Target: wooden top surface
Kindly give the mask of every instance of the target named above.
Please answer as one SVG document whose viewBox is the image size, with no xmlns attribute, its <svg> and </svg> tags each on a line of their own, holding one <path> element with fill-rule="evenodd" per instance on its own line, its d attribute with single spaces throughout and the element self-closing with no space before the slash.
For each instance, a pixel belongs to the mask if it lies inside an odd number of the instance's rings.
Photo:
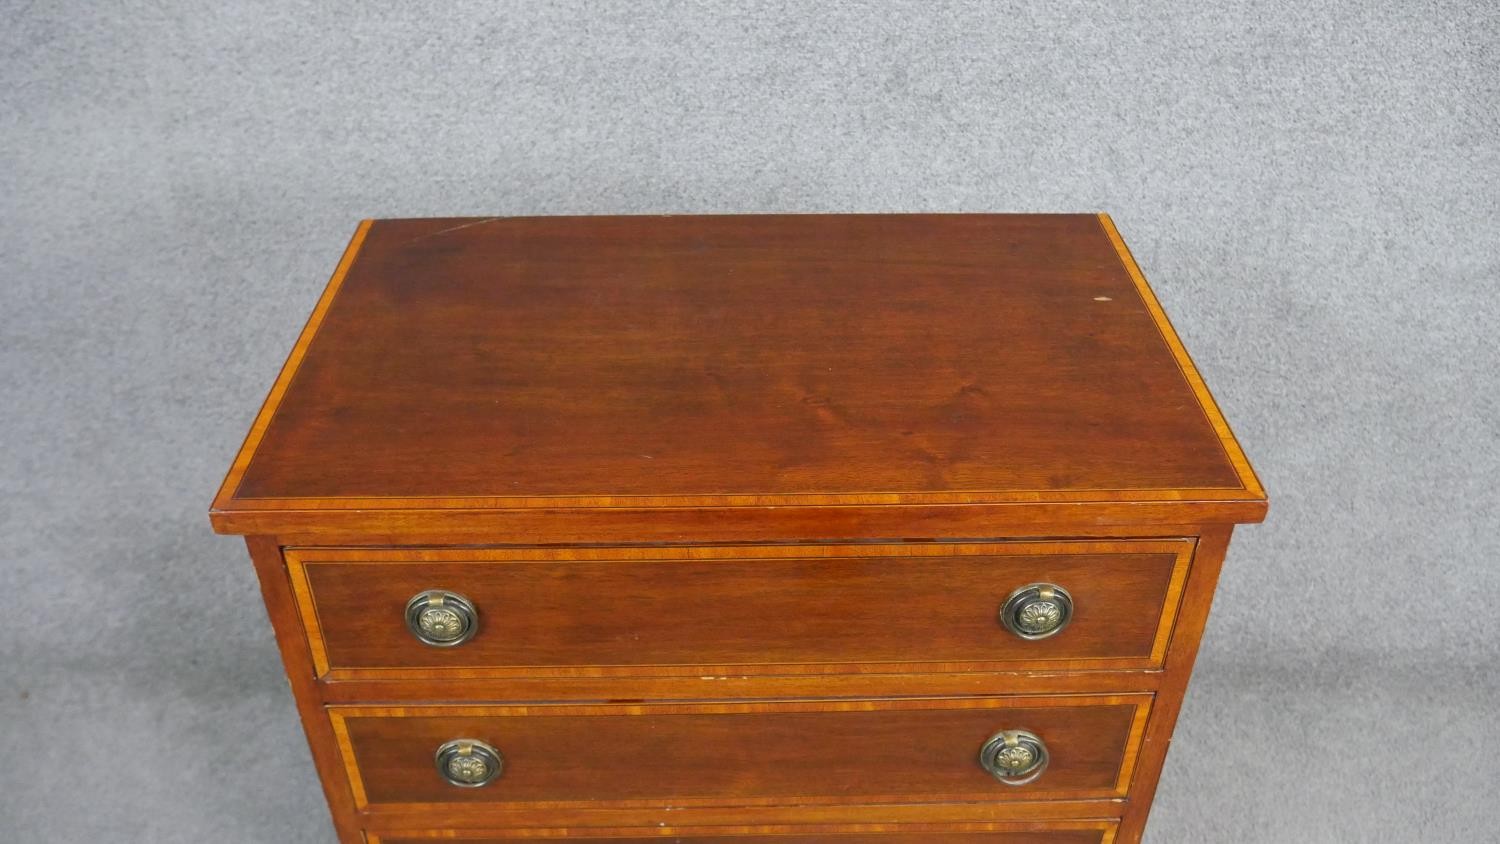
<svg viewBox="0 0 1500 844">
<path fill-rule="evenodd" d="M 378 220 L 362 223 L 214 502 L 214 525 L 227 532 L 267 525 L 269 513 L 355 511 L 366 514 L 488 509 L 1105 503 L 1203 501 L 1232 504 L 1225 521 L 1258 520 L 1265 494 L 1108 218 L 1094 215 L 791 215 Z"/>
</svg>

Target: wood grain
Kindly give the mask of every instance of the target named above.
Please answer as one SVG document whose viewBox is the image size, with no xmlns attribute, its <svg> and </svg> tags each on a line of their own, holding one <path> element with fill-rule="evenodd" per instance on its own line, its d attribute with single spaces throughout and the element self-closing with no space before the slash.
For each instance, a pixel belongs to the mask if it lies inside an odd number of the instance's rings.
<svg viewBox="0 0 1500 844">
<path fill-rule="evenodd" d="M 1216 409 L 1203 404 L 1153 300 L 1147 301 L 1099 218 L 1089 215 L 833 215 L 653 218 L 541 218 L 375 221 L 309 338 L 296 351 L 214 507 L 218 528 L 285 530 L 275 518 L 330 509 L 368 518 L 382 512 L 510 509 L 1094 502 L 1174 500 L 1222 501 L 1252 509 L 1265 498 L 1224 445 L 1233 440 Z"/>
<path fill-rule="evenodd" d="M 1264 498 L 1264 489 L 1192 359 L 1176 332 L 1154 292 L 1148 283 L 1109 215 L 1100 212 L 1098 219 L 1120 258 L 1122 265 L 1130 275 L 1143 302 L 1151 314 L 1158 328 L 1195 395 L 1202 410 L 1219 437 L 1227 457 L 1234 466 L 1243 487 L 1254 496 Z"/>
<path fill-rule="evenodd" d="M 378 509 L 383 502 L 366 502 L 377 509 L 282 509 L 237 512 L 217 524 L 275 533 L 288 545 L 484 545 L 758 542 L 928 538 L 1070 537 L 1129 534 L 1143 536 L 1182 535 L 1174 526 L 1262 520 L 1266 503 L 1162 495 L 1159 500 L 1105 501 L 1103 492 L 1097 501 L 912 506 L 895 504 L 819 506 L 521 509 L 434 509 L 429 501 L 414 509 Z"/>
<path fill-rule="evenodd" d="M 362 222 L 262 407 L 210 510 L 216 530 L 244 533 L 340 842 L 584 840 L 880 844 L 1136 843 L 1142 836 L 1234 524 L 1262 520 L 1267 496 L 1197 369 L 1108 215 L 836 215 L 830 216 L 542 218 Z M 433 587 L 463 592 L 480 605 L 480 635 L 457 649 L 431 650 L 407 636 L 401 610 L 410 594 Z M 1073 625 L 1054 639 L 1024 643 L 1002 630 L 994 614 L 1011 589 L 1037 581 L 1063 584 L 1079 605 Z M 995 782 L 976 762 L 982 741 L 1006 727 L 1036 730 L 1053 750 L 1053 764 L 1038 782 L 1017 789 Z M 432 751 L 459 736 L 491 741 L 507 756 L 506 775 L 483 790 L 453 789 L 435 774 Z"/>
<path fill-rule="evenodd" d="M 230 498 L 229 491 L 238 487 L 279 406 L 331 305 L 342 286 L 375 221 L 367 219 L 359 223 L 330 280 L 325 287 L 263 403 L 215 498 L 213 512 L 217 512 Z M 272 532 L 239 531 L 246 534 L 261 533 L 268 536 Z"/>
<path fill-rule="evenodd" d="M 343 844 L 360 844 L 363 837 L 355 814 L 351 788 L 338 752 L 332 727 L 322 709 L 305 634 L 299 623 L 280 549 L 272 537 L 246 537 L 246 544 L 258 577 L 265 606 L 272 625 L 287 677 L 331 814 L 336 833 Z"/>
<path fill-rule="evenodd" d="M 746 805 L 686 806 L 664 804 L 640 808 L 597 808 L 579 805 L 560 816 L 558 809 L 510 805 L 403 804 L 370 806 L 356 815 L 367 831 L 385 835 L 440 828 L 453 831 L 501 829 L 523 831 L 564 828 L 579 836 L 598 829 L 704 827 L 749 828 L 775 826 L 867 826 L 883 824 L 925 824 L 938 825 L 1000 822 L 1028 822 L 1075 821 L 1081 818 L 1118 819 L 1126 803 L 1123 799 L 1107 799 L 888 804 Z"/>
<path fill-rule="evenodd" d="M 417 844 L 436 840 L 485 844 L 565 838 L 606 840 L 627 844 L 698 844 L 721 841 L 727 836 L 752 844 L 818 844 L 822 842 L 846 842 L 850 844 L 917 844 L 922 841 L 942 844 L 1111 844 L 1115 825 L 1110 820 L 1035 823 L 935 824 L 868 824 L 839 826 L 674 828 L 577 830 L 563 828 L 520 830 L 430 830 L 369 837 L 370 844 Z"/>
<path fill-rule="evenodd" d="M 286 557 L 320 675 L 343 679 L 426 678 L 462 671 L 464 676 L 672 675 L 869 671 L 872 663 L 899 663 L 885 670 L 1151 668 L 1159 665 L 1193 548 L 1192 540 L 1099 542 L 580 549 L 289 549 Z M 410 597 L 433 587 L 460 593 L 478 605 L 479 634 L 459 647 L 433 648 L 418 642 L 405 628 L 403 608 Z M 1069 588 L 1076 605 L 1073 621 L 1059 635 L 1027 642 L 1011 634 L 997 620 L 997 609 L 1014 590 L 1041 581 Z"/>
<path fill-rule="evenodd" d="M 1119 832 L 1121 844 L 1136 844 L 1141 840 L 1152 803 L 1206 624 L 1220 571 L 1229 545 L 1231 529 L 1206 529 L 1201 538 L 1174 635 L 1162 689 L 1147 725 L 1141 752 L 1141 772 Z"/>
<path fill-rule="evenodd" d="M 715 700 L 727 702 L 762 699 L 861 699 L 871 697 L 924 697 L 964 695 L 1079 694 L 1155 692 L 1167 675 L 1162 671 L 1124 670 L 1084 670 L 1068 667 L 1045 670 L 994 672 L 955 669 L 917 673 L 899 670 L 906 667 L 875 665 L 844 673 L 810 673 L 791 675 L 714 673 L 686 676 L 495 677 L 493 669 L 455 670 L 442 676 L 415 681 L 403 679 L 330 680 L 317 684 L 322 700 L 330 704 L 358 704 L 373 701 L 416 705 L 436 701 L 477 701 L 526 704 L 554 702 L 636 703 L 654 700 Z"/>
<path fill-rule="evenodd" d="M 581 806 L 592 809 L 672 806 L 859 804 L 1105 798 L 1125 796 L 1150 696 L 1138 695 L 699 704 L 418 707 L 333 707 L 330 712 L 358 804 L 428 804 L 515 805 L 564 811 Z M 977 765 L 978 750 L 991 735 L 1003 729 L 1029 729 L 1043 737 L 1053 757 L 1049 768 L 1035 783 L 1017 787 L 998 783 Z M 506 757 L 506 773 L 488 788 L 463 790 L 445 783 L 433 769 L 432 754 L 440 744 L 460 737 L 493 743 Z"/>
</svg>

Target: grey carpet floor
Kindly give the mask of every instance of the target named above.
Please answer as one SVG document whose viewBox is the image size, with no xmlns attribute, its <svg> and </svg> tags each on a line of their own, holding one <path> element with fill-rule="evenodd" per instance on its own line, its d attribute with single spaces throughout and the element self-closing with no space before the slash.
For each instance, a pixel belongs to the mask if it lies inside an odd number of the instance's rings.
<svg viewBox="0 0 1500 844">
<path fill-rule="evenodd" d="M 1160 793 L 1148 841 L 1481 841 L 1500 837 L 1500 564 L 1500 341 L 1500 12 L 1494 2 L 1054 3 L 146 3 L 4 3 L 0 37 L 0 841 L 327 842 L 331 833 L 242 545 L 209 533 L 205 508 L 246 427 L 357 219 L 368 216 L 654 212 L 1110 210 L 1215 390 L 1274 499 L 1269 521 L 1237 536 Z"/>
</svg>

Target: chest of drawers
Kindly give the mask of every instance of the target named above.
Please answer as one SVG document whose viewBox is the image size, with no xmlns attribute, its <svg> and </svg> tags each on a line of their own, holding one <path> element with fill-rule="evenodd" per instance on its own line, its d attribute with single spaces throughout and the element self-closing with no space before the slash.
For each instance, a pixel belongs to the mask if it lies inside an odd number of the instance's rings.
<svg viewBox="0 0 1500 844">
<path fill-rule="evenodd" d="M 1103 215 L 809 215 L 381 220 L 362 223 L 273 388 L 210 511 L 216 530 L 245 536 L 340 841 L 402 844 L 574 838 L 620 842 L 1076 844 L 1140 840 L 1233 526 L 1265 517 L 1266 495 L 1111 222 Z"/>
</svg>

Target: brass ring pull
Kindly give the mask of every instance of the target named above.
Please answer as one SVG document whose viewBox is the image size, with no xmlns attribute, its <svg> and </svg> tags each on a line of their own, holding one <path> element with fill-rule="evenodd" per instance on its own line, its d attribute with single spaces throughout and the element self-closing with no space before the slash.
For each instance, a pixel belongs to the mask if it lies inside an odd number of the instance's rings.
<svg viewBox="0 0 1500 844">
<path fill-rule="evenodd" d="M 435 753 L 435 766 L 445 781 L 456 787 L 475 788 L 486 786 L 500 776 L 503 771 L 504 759 L 500 752 L 489 744 L 473 739 L 459 739 L 443 743 Z"/>
<path fill-rule="evenodd" d="M 1074 615 L 1074 603 L 1068 591 L 1060 586 L 1048 583 L 1035 583 L 1019 588 L 1007 598 L 1000 612 L 1000 620 L 1005 627 L 1018 637 L 1029 640 L 1039 640 L 1055 635 L 1065 628 Z"/>
<path fill-rule="evenodd" d="M 427 590 L 412 597 L 405 607 L 405 618 L 407 626 L 414 637 L 425 644 L 436 647 L 452 647 L 469 640 L 478 630 L 478 617 L 474 604 L 467 598 L 459 594 L 444 590 Z"/>
<path fill-rule="evenodd" d="M 1008 730 L 995 734 L 982 747 L 979 756 L 980 765 L 1002 783 L 1015 786 L 1025 785 L 1037 779 L 1045 770 L 1050 760 L 1046 746 L 1040 737 L 1026 730 Z"/>
</svg>

